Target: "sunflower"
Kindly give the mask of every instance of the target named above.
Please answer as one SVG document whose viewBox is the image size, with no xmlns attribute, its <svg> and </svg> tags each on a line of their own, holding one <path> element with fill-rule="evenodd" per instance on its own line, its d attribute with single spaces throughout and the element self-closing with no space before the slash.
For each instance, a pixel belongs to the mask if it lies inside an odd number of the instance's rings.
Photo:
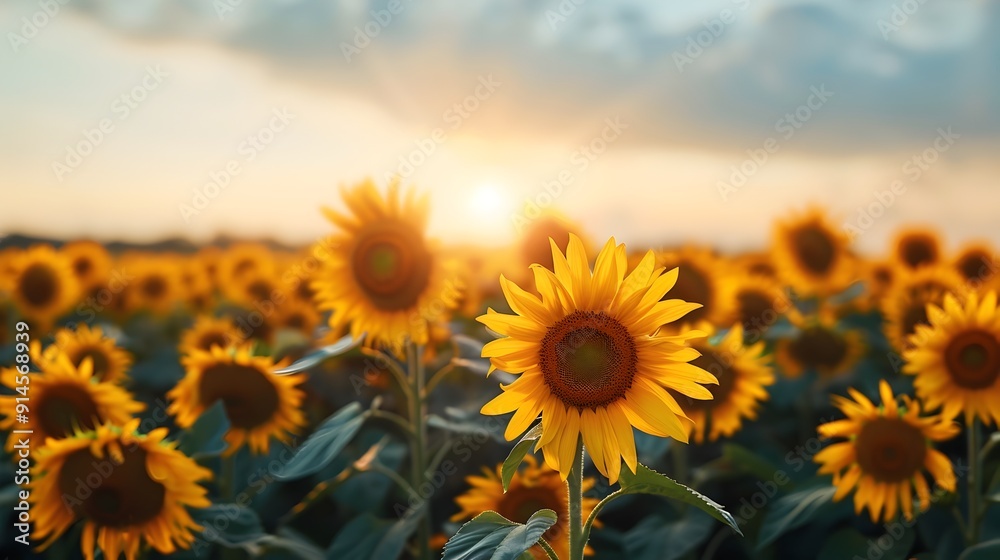
<svg viewBox="0 0 1000 560">
<path fill-rule="evenodd" d="M 244 340 L 230 318 L 216 318 L 209 316 L 201 316 L 195 322 L 193 326 L 181 334 L 178 350 L 183 355 L 188 355 L 197 350 L 208 352 L 214 347 L 227 348 Z"/>
<path fill-rule="evenodd" d="M 960 250 L 952 262 L 953 266 L 968 283 L 980 286 L 989 285 L 997 279 L 998 255 L 991 245 L 984 243 L 971 243 Z"/>
<path fill-rule="evenodd" d="M 122 425 L 132 419 L 133 414 L 142 411 L 146 406 L 133 400 L 129 393 L 117 385 L 94 380 L 91 360 L 85 359 L 79 367 L 75 366 L 65 354 L 56 354 L 50 359 L 36 360 L 43 372 L 29 374 L 31 409 L 27 423 L 17 423 L 16 403 L 15 396 L 0 396 L 0 428 L 5 430 L 16 429 L 32 430 L 35 440 L 43 442 L 48 438 L 62 438 L 71 436 L 76 429 L 89 430 L 104 422 Z M 2 376 L 2 384 L 13 389 L 18 374 L 16 369 L 4 369 Z M 6 449 L 11 452 L 16 438 L 8 438 Z"/>
<path fill-rule="evenodd" d="M 700 305 L 675 299 L 661 300 L 677 281 L 678 271 L 654 270 L 655 257 L 651 250 L 627 277 L 625 247 L 610 239 L 599 254 L 592 274 L 581 239 L 571 234 L 565 257 L 552 241 L 554 272 L 540 266 L 532 266 L 540 298 L 500 276 L 500 285 L 515 316 L 497 313 L 491 309 L 477 319 L 503 338 L 487 343 L 481 354 L 491 359 L 491 368 L 521 375 L 512 383 L 502 387 L 503 392 L 483 407 L 482 414 L 497 415 L 515 411 L 504 435 L 509 441 L 525 431 L 541 412 L 543 432 L 536 446 L 543 450 L 546 463 L 566 479 L 573 464 L 578 440 L 581 436 L 598 470 L 614 483 L 619 478 L 622 457 L 630 471 L 636 471 L 636 455 L 632 426 L 656 436 L 688 441 L 687 418 L 667 388 L 696 399 L 712 399 L 712 393 L 701 384 L 718 382 L 712 375 L 689 363 L 699 353 L 688 347 L 687 340 L 704 335 L 696 330 L 673 336 L 657 333 L 659 327 L 679 319 Z"/>
<path fill-rule="evenodd" d="M 921 416 L 920 404 L 906 395 L 902 396 L 902 407 L 897 403 L 887 382 L 883 379 L 880 384 L 881 405 L 877 407 L 864 395 L 853 389 L 848 390 L 854 400 L 839 396 L 833 396 L 834 403 L 848 418 L 818 426 L 818 433 L 825 438 L 848 438 L 848 441 L 833 444 L 820 451 L 813 459 L 820 464 L 819 474 L 832 474 L 836 491 L 833 500 L 840 501 L 855 487 L 854 504 L 857 515 L 867 506 L 873 523 L 893 521 L 900 510 L 907 520 L 913 519 L 913 491 L 919 498 L 918 511 L 926 511 L 930 502 L 930 489 L 922 471 L 926 469 L 932 474 L 938 486 L 951 492 L 955 491 L 956 479 L 951 464 L 946 456 L 930 446 L 930 442 L 947 440 L 958 434 L 958 426 L 939 416 Z"/>
<path fill-rule="evenodd" d="M 891 293 L 892 288 L 899 273 L 898 268 L 890 261 L 869 261 L 864 263 L 863 270 L 866 291 L 867 305 L 872 307 L 879 308 L 887 294 Z"/>
<path fill-rule="evenodd" d="M 162 554 L 169 555 L 179 549 L 188 549 L 202 528 L 192 520 L 187 508 L 204 508 L 211 505 L 199 481 L 211 479 L 211 473 L 176 449 L 178 443 L 164 441 L 169 431 L 162 427 L 145 435 L 137 434 L 139 421 L 134 420 L 121 427 L 106 423 L 86 433 L 78 432 L 68 439 L 50 440 L 38 451 L 37 478 L 32 484 L 31 500 L 35 522 L 33 537 L 42 541 L 37 550 L 44 550 L 78 521 L 84 521 L 80 549 L 87 560 L 94 560 L 95 547 L 99 547 L 104 558 L 117 559 L 123 553 L 128 560 L 138 559 L 143 541 Z"/>
<path fill-rule="evenodd" d="M 200 261 L 188 259 L 179 264 L 178 279 L 183 298 L 192 309 L 197 312 L 203 312 L 211 308 L 213 303 L 214 287 L 209 273 Z"/>
<path fill-rule="evenodd" d="M 861 334 L 856 331 L 841 329 L 827 316 L 813 318 L 807 321 L 796 320 L 797 331 L 793 336 L 779 340 L 775 353 L 775 360 L 784 376 L 794 379 L 800 377 L 807 371 L 814 371 L 825 377 L 835 376 L 852 369 L 863 356 L 865 347 Z"/>
<path fill-rule="evenodd" d="M 217 268 L 215 274 L 216 282 L 224 292 L 230 284 L 241 284 L 253 274 L 274 275 L 275 267 L 271 251 L 265 245 L 257 243 L 237 243 L 226 249 L 218 259 Z"/>
<path fill-rule="evenodd" d="M 912 348 L 904 352 L 904 373 L 915 375 L 914 386 L 917 394 L 931 410 L 942 407 L 942 416 L 951 419 L 964 411 L 967 424 L 977 415 L 985 424 L 1000 424 L 1000 328 L 1000 312 L 995 291 L 981 296 L 974 291 L 961 302 L 952 294 L 945 295 L 942 306 L 928 305 L 929 326 L 917 326 L 917 332 L 911 338 Z"/>
<path fill-rule="evenodd" d="M 768 357 L 764 357 L 765 343 L 761 341 L 745 347 L 742 326 L 737 324 L 716 344 L 709 344 L 707 340 L 692 343 L 692 347 L 702 354 L 690 363 L 695 366 L 711 373 L 717 378 L 719 384 L 708 387 L 713 396 L 712 400 L 698 400 L 679 395 L 678 402 L 693 424 L 688 428 L 696 443 L 715 440 L 731 436 L 740 429 L 744 418 L 752 420 L 756 418 L 758 405 L 769 397 L 766 387 L 776 382 Z M 711 335 L 711 326 L 701 329 Z"/>
<path fill-rule="evenodd" d="M 10 268 L 7 279 L 7 291 L 21 315 L 40 331 L 48 331 L 54 320 L 69 310 L 81 294 L 79 284 L 68 259 L 47 245 L 37 245 L 25 251 L 18 252 L 9 264 Z"/>
<path fill-rule="evenodd" d="M 452 522 L 466 521 L 485 511 L 493 511 L 514 522 L 525 523 L 537 510 L 550 509 L 557 514 L 557 522 L 541 535 L 561 559 L 569 557 L 568 497 L 565 483 L 561 480 L 558 472 L 539 465 L 533 455 L 527 454 L 525 458 L 525 463 L 513 477 L 506 492 L 502 489 L 501 464 L 492 470 L 483 466 L 482 475 L 472 475 L 464 478 L 471 489 L 454 499 L 461 510 L 450 518 Z M 585 496 L 582 500 L 582 518 L 587 520 L 599 500 Z M 537 560 L 543 560 L 549 558 L 540 547 L 534 547 L 529 550 Z M 585 493 L 595 486 L 594 478 L 585 478 L 582 489 Z M 592 551 L 588 546 L 587 553 L 591 555 Z"/>
<path fill-rule="evenodd" d="M 79 324 L 76 329 L 61 329 L 55 333 L 55 343 L 45 349 L 46 358 L 52 361 L 57 353 L 63 353 L 69 358 L 73 365 L 79 368 L 85 359 L 90 359 L 92 363 L 92 375 L 97 381 L 117 383 L 125 380 L 132 361 L 130 354 L 116 344 L 115 340 L 105 335 L 100 327 L 91 328 L 84 324 Z"/>
<path fill-rule="evenodd" d="M 427 195 L 418 197 L 410 189 L 402 200 L 397 181 L 390 183 L 387 195 L 383 198 L 369 180 L 342 192 L 343 199 L 350 211 L 349 215 L 325 208 L 325 215 L 342 230 L 324 264 L 324 270 L 313 285 L 320 309 L 333 310 L 328 322 L 335 332 L 342 332 L 349 324 L 351 336 L 359 337 L 366 332 L 370 342 L 399 350 L 407 340 L 424 345 L 428 339 L 428 322 L 441 319 L 448 310 L 456 306 L 459 291 L 452 267 L 443 262 L 435 248 L 424 236 L 428 212 Z"/>
<path fill-rule="evenodd" d="M 855 261 L 848 248 L 849 238 L 846 232 L 835 227 L 824 213 L 816 208 L 804 213 L 776 223 L 772 245 L 772 254 L 781 278 L 800 295 L 806 296 L 835 294 L 845 289 L 854 279 Z"/>
<path fill-rule="evenodd" d="M 742 274 L 733 277 L 729 293 L 732 301 L 730 305 L 734 310 L 732 320 L 742 325 L 748 337 L 753 340 L 759 339 L 783 314 L 790 312 L 793 308 L 790 300 L 784 289 L 775 279 L 760 275 Z"/>
<path fill-rule="evenodd" d="M 125 306 L 128 311 L 147 310 L 157 314 L 166 313 L 182 299 L 179 264 L 177 259 L 171 256 L 142 254 L 129 254 L 122 258 L 123 267 L 130 271 L 134 278 L 123 293 Z"/>
<path fill-rule="evenodd" d="M 276 274 L 272 272 L 263 272 L 253 271 L 245 274 L 241 280 L 226 283 L 223 287 L 223 292 L 230 301 L 248 308 L 253 308 L 260 304 L 284 298 L 284 294 L 279 285 L 279 280 Z"/>
<path fill-rule="evenodd" d="M 940 239 L 937 233 L 930 229 L 924 228 L 908 228 L 898 233 L 892 245 L 893 249 L 893 257 L 902 267 L 914 270 L 924 266 L 939 264 L 941 258 Z"/>
<path fill-rule="evenodd" d="M 321 316 L 314 306 L 295 299 L 290 298 L 275 306 L 275 312 L 267 318 L 273 331 L 287 330 L 298 332 L 310 338 L 321 321 Z"/>
<path fill-rule="evenodd" d="M 200 415 L 218 400 L 222 401 L 231 426 L 225 437 L 230 446 L 224 454 L 232 455 L 246 442 L 254 454 L 268 453 L 270 437 L 285 443 L 306 423 L 300 407 L 304 394 L 296 387 L 306 379 L 303 375 L 278 376 L 271 372 L 286 364 L 275 364 L 271 358 L 264 356 L 252 356 L 248 347 L 226 349 L 214 345 L 209 351 L 195 349 L 182 360 L 187 374 L 167 395 L 171 402 L 167 410 L 175 416 L 178 425 L 183 428 L 190 428 Z"/>
<path fill-rule="evenodd" d="M 70 262 L 73 272 L 82 289 L 86 291 L 98 286 L 104 286 L 110 277 L 111 269 L 111 258 L 104 246 L 92 241 L 75 241 L 63 245 L 60 251 Z"/>
<path fill-rule="evenodd" d="M 763 276 L 769 278 L 777 278 L 777 271 L 769 253 L 749 253 L 739 256 L 735 261 L 735 265 L 738 270 L 744 273 L 757 276 Z"/>
<path fill-rule="evenodd" d="M 711 251 L 705 248 L 687 247 L 678 251 L 662 252 L 656 253 L 655 266 L 670 270 L 675 268 L 679 269 L 679 277 L 669 296 L 690 302 L 701 304 L 701 307 L 692 311 L 685 317 L 684 322 L 691 324 L 706 321 L 714 325 L 721 325 L 727 323 L 732 313 L 732 284 L 727 262 L 717 256 Z"/>
<path fill-rule="evenodd" d="M 909 337 L 915 332 L 917 325 L 928 325 L 927 304 L 941 304 L 946 294 L 951 293 L 959 294 L 964 291 L 962 280 L 958 273 L 949 267 L 939 266 L 929 266 L 899 276 L 883 299 L 882 311 L 885 318 L 882 329 L 894 348 L 904 350 L 910 347 Z"/>
</svg>

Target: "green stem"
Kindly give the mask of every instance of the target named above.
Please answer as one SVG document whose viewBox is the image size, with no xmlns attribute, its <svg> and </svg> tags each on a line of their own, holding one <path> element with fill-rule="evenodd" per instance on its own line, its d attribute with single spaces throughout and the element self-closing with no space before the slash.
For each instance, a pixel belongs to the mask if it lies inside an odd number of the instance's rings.
<svg viewBox="0 0 1000 560">
<path fill-rule="evenodd" d="M 426 478 L 426 471 L 427 465 L 425 456 L 427 439 L 426 435 L 426 410 L 424 384 L 423 347 L 410 342 L 407 352 L 408 370 L 410 385 L 410 403 L 409 410 L 411 429 L 413 433 L 413 438 L 411 451 L 411 487 L 418 492 Z M 429 560 L 431 556 L 429 544 L 431 534 L 430 513 L 428 508 L 425 512 L 418 528 L 417 543 L 420 559 Z"/>
<path fill-rule="evenodd" d="M 972 422 L 967 424 L 967 450 L 970 470 L 967 481 L 967 492 L 969 512 L 968 519 L 968 543 L 971 547 L 979 542 L 980 513 L 979 508 L 979 486 L 980 470 L 979 437 L 979 418 L 973 417 Z"/>
<path fill-rule="evenodd" d="M 570 560 L 583 560 L 586 543 L 583 530 L 582 509 L 583 456 L 582 438 L 578 438 L 576 456 L 570 472 L 568 481 L 569 515 Z"/>
<path fill-rule="evenodd" d="M 544 539 L 540 538 L 538 544 L 543 550 L 547 556 L 551 560 L 559 560 L 558 556 L 548 543 Z"/>
</svg>

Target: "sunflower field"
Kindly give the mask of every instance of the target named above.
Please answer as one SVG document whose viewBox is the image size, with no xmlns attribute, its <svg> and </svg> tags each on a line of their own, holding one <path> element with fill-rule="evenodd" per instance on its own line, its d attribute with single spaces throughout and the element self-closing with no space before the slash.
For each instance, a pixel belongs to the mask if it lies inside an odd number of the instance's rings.
<svg viewBox="0 0 1000 560">
<path fill-rule="evenodd" d="M 303 248 L 242 241 L 179 249 L 6 238 L 0 253 L 1 424 L 5 434 L 3 553 L 9 557 L 81 558 L 526 559 L 996 559 L 1000 553 L 1000 314 L 997 252 L 987 243 L 973 243 L 950 253 L 934 229 L 903 228 L 879 255 L 858 254 L 848 233 L 821 207 L 790 211 L 771 226 L 771 242 L 757 253 L 732 253 L 701 245 L 642 247 L 591 237 L 571 217 L 551 211 L 530 220 L 515 243 L 499 251 L 445 243 L 425 233 L 433 202 L 427 192 L 398 181 L 346 184 L 324 212 L 330 234 Z"/>
</svg>

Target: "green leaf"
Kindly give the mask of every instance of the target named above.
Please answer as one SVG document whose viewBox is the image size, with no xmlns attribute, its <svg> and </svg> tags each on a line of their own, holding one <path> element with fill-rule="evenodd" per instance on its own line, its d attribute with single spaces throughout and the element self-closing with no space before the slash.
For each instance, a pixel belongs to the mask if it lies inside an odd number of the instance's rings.
<svg viewBox="0 0 1000 560">
<path fill-rule="evenodd" d="M 916 535 L 916 530 L 912 526 L 908 527 L 901 522 L 885 524 L 887 532 L 882 535 L 868 538 L 856 529 L 850 528 L 845 528 L 835 532 L 827 538 L 817 560 L 840 560 L 854 558 L 879 558 L 879 560 L 905 560 L 910 557 L 909 552 L 913 545 Z"/>
<path fill-rule="evenodd" d="M 285 368 L 272 372 L 278 375 L 286 375 L 300 372 L 315 366 L 327 359 L 347 352 L 360 344 L 364 337 L 354 339 L 349 335 L 343 337 L 334 343 L 307 355 Z"/>
<path fill-rule="evenodd" d="M 372 558 L 376 558 L 389 560 L 398 558 L 404 549 L 406 542 L 416 529 L 424 515 L 427 515 L 428 502 L 422 501 L 417 506 L 410 509 L 386 531 L 374 551 Z"/>
<path fill-rule="evenodd" d="M 353 519 L 342 528 L 336 536 L 326 552 L 326 557 L 330 560 L 367 560 L 376 557 L 372 554 L 393 523 L 389 521 L 380 519 L 369 513 L 365 513 Z"/>
<path fill-rule="evenodd" d="M 635 475 L 624 467 L 620 477 L 621 489 L 618 494 L 649 494 L 667 497 L 698 508 L 727 525 L 741 535 L 741 531 L 733 516 L 719 504 L 692 489 L 638 463 Z"/>
<path fill-rule="evenodd" d="M 524 457 L 535 443 L 542 436 L 542 426 L 540 422 L 525 433 L 525 434 L 512 449 L 508 456 L 502 464 L 501 474 L 503 489 L 506 492 L 514 475 L 517 471 Z"/>
<path fill-rule="evenodd" d="M 193 457 L 216 455 L 221 453 L 228 447 L 223 437 L 230 427 L 230 423 L 226 415 L 223 402 L 219 400 L 200 416 L 191 427 L 180 434 L 178 449 L 186 455 Z"/>
<path fill-rule="evenodd" d="M 958 560 L 995 560 L 1000 557 L 1000 539 L 995 539 L 978 544 L 967 549 L 959 556 Z"/>
<path fill-rule="evenodd" d="M 251 509 L 232 503 L 221 503 L 202 509 L 192 510 L 192 518 L 205 529 L 197 536 L 204 542 L 215 544 L 228 548 L 242 548 L 253 554 L 260 552 L 260 548 L 256 543 L 267 535 L 257 514 Z M 194 548 L 198 553 L 197 542 Z"/>
<path fill-rule="evenodd" d="M 558 516 L 551 510 L 543 509 L 532 515 L 524 525 L 513 522 L 492 511 L 484 512 L 463 525 L 455 535 L 445 544 L 443 560 L 520 560 L 526 551 L 536 544 L 542 534 L 556 522 Z"/>
<path fill-rule="evenodd" d="M 836 490 L 834 486 L 824 485 L 817 488 L 810 488 L 790 493 L 776 500 L 765 516 L 758 538 L 757 550 L 762 549 L 776 540 L 779 536 L 808 522 L 826 505 L 832 503 L 832 498 Z"/>
<path fill-rule="evenodd" d="M 697 548 L 710 536 L 714 522 L 712 518 L 695 509 L 688 509 L 688 513 L 681 518 L 674 521 L 668 521 L 660 516 L 646 517 L 630 530 L 624 540 L 627 558 L 637 560 L 678 560 Z"/>
<path fill-rule="evenodd" d="M 771 480 L 778 469 L 769 461 L 763 458 L 752 451 L 744 447 L 734 443 L 725 443 L 722 449 L 722 455 L 734 468 L 751 475 L 761 480 Z"/>
<path fill-rule="evenodd" d="M 318 472 L 331 462 L 343 449 L 359 430 L 370 412 L 365 410 L 357 403 L 351 403 L 328 418 L 317 429 L 302 445 L 292 459 L 274 476 L 281 481 L 304 477 Z"/>
</svg>

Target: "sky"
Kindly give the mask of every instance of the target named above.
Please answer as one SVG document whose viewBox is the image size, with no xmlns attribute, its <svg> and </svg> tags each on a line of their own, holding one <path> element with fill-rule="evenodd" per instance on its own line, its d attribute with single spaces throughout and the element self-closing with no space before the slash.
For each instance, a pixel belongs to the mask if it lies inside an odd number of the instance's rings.
<svg viewBox="0 0 1000 560">
<path fill-rule="evenodd" d="M 0 194 L 0 233 L 145 242 L 177 236 L 203 241 L 220 234 L 305 243 L 331 231 L 318 208 L 340 206 L 339 189 L 371 176 L 381 185 L 393 174 L 432 195 L 431 233 L 446 241 L 503 245 L 540 209 L 557 211 L 579 222 L 590 236 L 650 245 L 697 242 L 738 250 L 765 246 L 773 219 L 812 205 L 828 206 L 841 226 L 855 228 L 859 251 L 880 252 L 894 230 L 904 224 L 930 224 L 943 232 L 950 247 L 978 237 L 1000 243 L 995 217 L 1000 201 L 996 185 L 1000 131 L 1000 76 L 994 66 L 1000 52 L 1000 5 L 986 1 L 726 0 L 695 2 L 565 0 L 511 1 L 127 0 L 19 0 L 0 3 Z"/>
</svg>

